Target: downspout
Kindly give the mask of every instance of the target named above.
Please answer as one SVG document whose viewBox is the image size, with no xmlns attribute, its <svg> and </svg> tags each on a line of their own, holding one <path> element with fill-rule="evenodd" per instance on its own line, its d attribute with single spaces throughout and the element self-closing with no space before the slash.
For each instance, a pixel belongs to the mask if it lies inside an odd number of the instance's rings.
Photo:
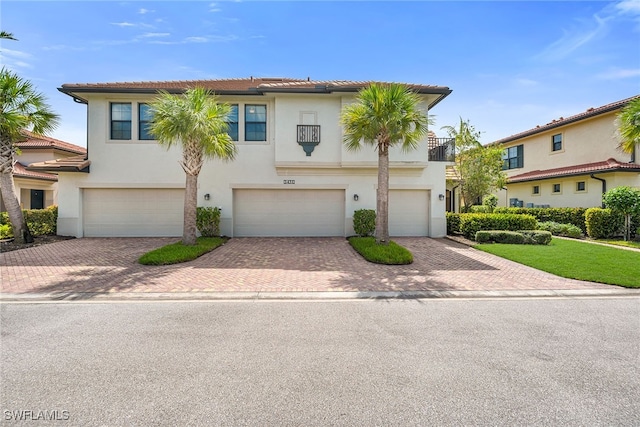
<svg viewBox="0 0 640 427">
<path fill-rule="evenodd" d="M 606 193 L 607 189 L 606 180 L 595 176 L 594 173 L 591 173 L 590 176 L 593 180 L 594 179 L 598 180 L 602 182 L 602 194 Z M 603 201 L 601 205 L 603 209 L 605 207 L 604 202 Z"/>
</svg>

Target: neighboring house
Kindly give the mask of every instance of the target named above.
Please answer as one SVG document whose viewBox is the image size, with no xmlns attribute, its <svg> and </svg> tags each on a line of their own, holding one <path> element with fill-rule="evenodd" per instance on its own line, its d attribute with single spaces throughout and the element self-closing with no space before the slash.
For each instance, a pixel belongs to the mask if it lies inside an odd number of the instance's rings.
<svg viewBox="0 0 640 427">
<path fill-rule="evenodd" d="M 504 168 L 508 177 L 507 189 L 498 192 L 500 206 L 545 207 L 596 207 L 602 205 L 602 195 L 606 190 L 620 186 L 640 187 L 640 165 L 636 153 L 628 154 L 618 149 L 616 117 L 620 110 L 639 95 L 596 108 L 590 108 L 586 111 L 567 118 L 562 118 L 495 142 L 504 148 Z"/>
<path fill-rule="evenodd" d="M 147 131 L 146 124 L 151 119 L 148 106 L 160 90 L 178 94 L 190 87 L 200 86 L 213 91 L 234 108 L 229 120 L 229 133 L 237 142 L 239 152 L 235 161 L 207 160 L 199 176 L 198 205 L 221 207 L 221 233 L 230 236 L 346 236 L 353 234 L 352 216 L 355 210 L 376 207 L 377 155 L 373 147 L 364 147 L 360 152 L 350 152 L 345 149 L 339 116 L 343 106 L 354 101 L 357 92 L 370 82 L 331 81 L 327 82 L 287 79 L 248 78 L 242 79 L 162 82 L 65 84 L 59 90 L 88 107 L 88 157 L 83 163 L 59 165 L 32 164 L 36 170 L 58 170 L 60 177 L 58 234 L 78 236 L 178 236 L 182 234 L 185 175 L 178 163 L 182 153 L 179 148 L 164 150 Z M 396 236 L 408 235 L 441 237 L 446 234 L 445 203 L 445 163 L 436 161 L 443 150 L 424 139 L 417 150 L 406 153 L 394 148 L 390 155 L 390 234 Z M 452 91 L 446 87 L 410 84 L 411 88 L 421 95 L 425 114 Z"/>
<path fill-rule="evenodd" d="M 42 209 L 57 204 L 58 182 L 58 175 L 45 172 L 28 170 L 27 168 L 31 163 L 49 161 L 56 159 L 63 159 L 80 155 L 85 157 L 86 153 L 85 148 L 52 138 L 43 136 L 39 136 L 27 131 L 22 131 L 27 139 L 15 145 L 19 148 L 20 153 L 17 157 L 13 173 L 15 189 L 22 209 Z M 1 195 L 0 196 L 0 211 L 6 211 Z"/>
</svg>

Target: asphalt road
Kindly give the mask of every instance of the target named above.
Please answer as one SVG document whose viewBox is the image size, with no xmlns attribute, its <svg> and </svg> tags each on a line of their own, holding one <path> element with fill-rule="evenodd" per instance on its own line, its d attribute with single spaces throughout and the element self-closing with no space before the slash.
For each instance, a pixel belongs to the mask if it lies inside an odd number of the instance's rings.
<svg viewBox="0 0 640 427">
<path fill-rule="evenodd" d="M 1 367 L 0 422 L 21 425 L 154 425 L 359 426 L 390 425 L 627 425 L 640 425 L 640 298 L 594 299 L 326 301 L 198 302 L 2 303 L 1 309 Z M 58 421 L 43 421 L 50 416 Z"/>
</svg>

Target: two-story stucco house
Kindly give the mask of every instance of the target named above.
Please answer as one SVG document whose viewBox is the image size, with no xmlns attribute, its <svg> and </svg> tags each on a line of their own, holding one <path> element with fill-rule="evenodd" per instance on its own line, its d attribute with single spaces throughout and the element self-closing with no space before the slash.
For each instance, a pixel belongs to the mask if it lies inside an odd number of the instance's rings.
<svg viewBox="0 0 640 427">
<path fill-rule="evenodd" d="M 147 131 L 146 124 L 150 118 L 148 106 L 160 90 L 178 94 L 190 87 L 200 86 L 213 91 L 233 108 L 229 121 L 229 134 L 237 141 L 238 155 L 233 162 L 207 160 L 199 176 L 198 205 L 221 207 L 221 233 L 230 236 L 344 236 L 353 234 L 352 219 L 354 210 L 376 207 L 377 154 L 373 148 L 365 147 L 359 153 L 345 150 L 339 118 L 342 106 L 354 101 L 357 92 L 369 82 L 332 81 L 328 82 L 288 79 L 248 78 L 198 81 L 78 84 L 65 84 L 59 90 L 88 107 L 88 158 L 74 169 L 69 163 L 59 170 L 60 178 L 58 234 L 79 236 L 178 236 L 182 234 L 184 185 L 185 175 L 178 163 L 181 153 L 179 147 L 166 152 Z M 405 153 L 394 149 L 390 155 L 390 235 L 442 236 L 446 234 L 445 203 L 445 163 L 433 160 L 440 150 L 429 146 L 427 137 L 416 151 Z M 422 96 L 425 114 L 452 91 L 445 86 L 408 85 Z"/>
<path fill-rule="evenodd" d="M 576 114 L 570 117 L 562 117 L 549 123 L 494 142 L 504 148 L 503 160 L 508 179 L 506 189 L 498 193 L 500 206 L 547 207 L 601 207 L 603 191 L 620 186 L 640 187 L 640 165 L 636 153 L 623 153 L 618 147 L 616 117 L 620 110 L 639 95 Z"/>
<path fill-rule="evenodd" d="M 25 140 L 17 143 L 19 151 L 14 168 L 13 176 L 16 193 L 22 209 L 42 209 L 57 204 L 58 175 L 41 171 L 29 170 L 28 166 L 32 163 L 50 161 L 57 159 L 65 159 L 77 156 L 86 156 L 86 148 L 49 137 L 36 135 L 24 129 Z M 6 210 L 0 194 L 0 211 Z"/>
</svg>

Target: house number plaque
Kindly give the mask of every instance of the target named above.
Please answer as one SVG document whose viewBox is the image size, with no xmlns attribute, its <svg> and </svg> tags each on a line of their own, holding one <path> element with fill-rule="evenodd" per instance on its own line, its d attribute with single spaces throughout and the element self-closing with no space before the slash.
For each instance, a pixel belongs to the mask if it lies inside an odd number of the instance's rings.
<svg viewBox="0 0 640 427">
<path fill-rule="evenodd" d="M 288 184 L 290 185 L 295 184 L 295 180 L 291 179 L 285 179 L 284 181 L 283 179 L 283 184 Z"/>
</svg>

